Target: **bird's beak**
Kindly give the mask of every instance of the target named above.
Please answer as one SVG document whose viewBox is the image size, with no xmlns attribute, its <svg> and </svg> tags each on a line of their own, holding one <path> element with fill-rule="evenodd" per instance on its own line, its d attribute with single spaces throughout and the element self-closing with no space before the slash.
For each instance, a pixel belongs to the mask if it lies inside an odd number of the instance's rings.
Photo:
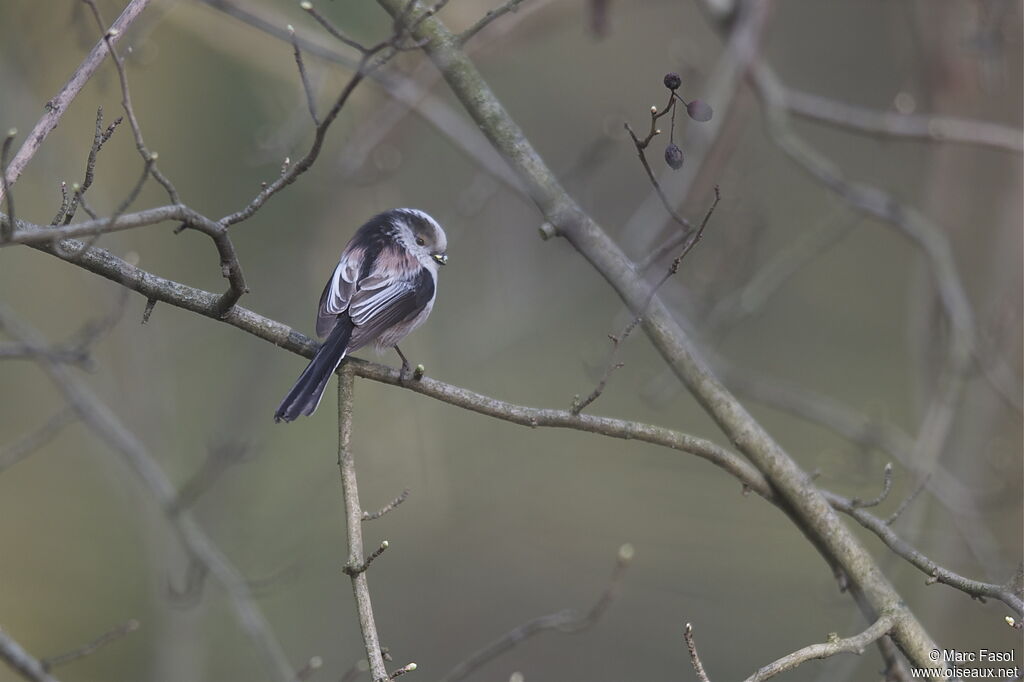
<svg viewBox="0 0 1024 682">
<path fill-rule="evenodd" d="M 446 253 L 442 253 L 438 254 L 433 254 L 432 257 L 438 264 L 443 265 L 447 265 L 448 258 Z"/>
</svg>

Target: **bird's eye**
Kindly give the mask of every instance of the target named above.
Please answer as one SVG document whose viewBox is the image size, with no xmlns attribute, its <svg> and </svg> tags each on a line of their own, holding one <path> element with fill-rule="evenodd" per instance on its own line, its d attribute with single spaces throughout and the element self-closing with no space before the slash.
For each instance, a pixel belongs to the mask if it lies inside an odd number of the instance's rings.
<svg viewBox="0 0 1024 682">
<path fill-rule="evenodd" d="M 416 237 L 416 244 L 420 246 L 424 246 L 425 244 L 425 240 L 421 237 Z"/>
</svg>

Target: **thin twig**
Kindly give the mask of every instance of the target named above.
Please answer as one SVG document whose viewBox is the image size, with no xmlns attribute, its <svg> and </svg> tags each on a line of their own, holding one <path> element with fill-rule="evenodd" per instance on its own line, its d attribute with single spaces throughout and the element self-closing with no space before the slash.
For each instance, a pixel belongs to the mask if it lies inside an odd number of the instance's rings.
<svg viewBox="0 0 1024 682">
<path fill-rule="evenodd" d="M 66 193 L 66 185 L 62 181 L 62 205 L 51 225 L 70 224 L 75 215 L 80 200 L 79 195 L 84 195 L 92 185 L 95 175 L 95 167 L 99 152 L 112 135 L 116 129 L 123 121 L 123 117 L 119 117 L 104 129 L 103 124 L 103 106 L 97 108 L 94 138 L 87 158 L 85 173 L 78 191 L 69 203 Z"/>
<path fill-rule="evenodd" d="M 338 374 L 338 431 L 339 435 L 338 458 L 343 493 L 348 541 L 346 572 L 350 576 L 361 630 L 373 682 L 390 679 L 382 656 L 380 643 L 375 624 L 365 567 L 362 533 L 362 510 L 359 500 L 354 458 L 351 446 L 354 390 L 354 376 L 350 363 L 344 363 Z"/>
<path fill-rule="evenodd" d="M 921 478 L 921 480 L 911 493 L 904 499 L 893 513 L 885 521 L 886 526 L 891 526 L 906 510 L 913 502 L 927 487 L 932 474 L 927 474 Z"/>
<path fill-rule="evenodd" d="M 41 146 L 49 134 L 58 124 L 61 118 L 80 91 L 91 78 L 108 53 L 110 47 L 120 39 L 152 0 L 130 0 L 109 30 L 104 30 L 104 38 L 100 39 L 57 94 L 46 103 L 46 111 L 28 135 L 5 172 L 5 181 L 13 185 Z"/>
<path fill-rule="evenodd" d="M 148 149 L 144 141 L 140 125 L 134 110 L 127 75 L 127 71 L 123 60 L 116 50 L 114 40 L 119 34 L 119 30 L 116 26 L 108 29 L 94 0 L 81 0 L 89 7 L 107 45 L 109 55 L 115 66 L 118 75 L 122 98 L 121 103 L 133 134 L 137 150 L 147 167 L 147 174 L 152 176 L 157 182 L 163 186 L 172 204 L 181 203 L 177 190 L 156 165 L 156 155 Z"/>
<path fill-rule="evenodd" d="M 504 4 L 497 8 L 490 10 L 480 19 L 470 27 L 457 36 L 457 40 L 461 46 L 464 44 L 494 21 L 508 13 L 516 11 L 523 0 L 507 0 Z"/>
<path fill-rule="evenodd" d="M 362 517 L 363 521 L 378 519 L 394 509 L 404 502 L 408 497 L 410 493 L 410 489 L 406 488 L 396 498 L 379 510 L 373 513 L 364 511 Z"/>
<path fill-rule="evenodd" d="M 693 635 L 693 628 L 691 623 L 686 623 L 684 629 L 684 639 L 686 643 L 692 666 L 699 682 L 710 682 L 702 663 L 699 657 Z"/>
<path fill-rule="evenodd" d="M 300 3 L 300 7 L 312 17 L 331 35 L 339 41 L 363 54 L 369 51 L 369 49 L 357 41 L 348 36 L 332 22 L 319 12 L 315 7 L 312 2 L 305 1 Z"/>
<path fill-rule="evenodd" d="M 927 584 L 941 583 L 957 589 L 974 598 L 981 599 L 988 597 L 999 600 L 1015 611 L 1018 615 L 1024 617 L 1024 598 L 1014 592 L 1009 581 L 1002 585 L 973 580 L 965 577 L 940 565 L 904 540 L 882 519 L 866 511 L 851 500 L 828 491 L 822 491 L 832 507 L 850 516 L 864 527 L 873 532 L 892 552 L 920 570 L 928 576 Z"/>
<path fill-rule="evenodd" d="M 885 465 L 883 472 L 883 488 L 879 495 L 869 500 L 862 500 L 857 497 L 851 498 L 851 505 L 856 508 L 868 508 L 877 506 L 887 499 L 892 489 L 893 479 L 893 464 L 890 462 Z"/>
<path fill-rule="evenodd" d="M 793 669 L 810 660 L 827 658 L 842 653 L 862 654 L 865 648 L 891 632 L 897 624 L 897 618 L 892 615 L 884 615 L 867 629 L 858 635 L 843 639 L 831 634 L 828 642 L 805 647 L 760 668 L 744 682 L 761 682 L 781 673 Z"/>
<path fill-rule="evenodd" d="M 603 393 L 613 372 L 623 367 L 623 363 L 619 362 L 617 358 L 623 343 L 640 323 L 654 297 L 667 280 L 677 273 L 682 261 L 701 239 L 705 228 L 721 198 L 719 188 L 715 186 L 715 198 L 699 226 L 696 230 L 690 230 L 679 254 L 672 262 L 664 276 L 659 280 L 651 290 L 644 304 L 634 317 L 623 329 L 618 335 L 608 335 L 613 343 L 613 349 L 608 363 L 602 376 L 594 390 L 584 400 L 579 400 L 578 395 L 573 401 L 572 410 L 573 414 L 579 414 Z"/>
<path fill-rule="evenodd" d="M 41 660 L 42 666 L 47 670 L 75 661 L 90 655 L 105 646 L 139 629 L 141 623 L 137 620 L 132 619 L 104 633 L 90 642 L 78 648 L 68 652 Z"/>
<path fill-rule="evenodd" d="M 303 58 L 299 43 L 295 33 L 294 27 L 289 24 L 288 28 L 291 38 L 294 56 L 299 73 L 309 112 L 314 125 L 318 127 L 319 121 L 316 111 L 315 97 Z"/>
</svg>

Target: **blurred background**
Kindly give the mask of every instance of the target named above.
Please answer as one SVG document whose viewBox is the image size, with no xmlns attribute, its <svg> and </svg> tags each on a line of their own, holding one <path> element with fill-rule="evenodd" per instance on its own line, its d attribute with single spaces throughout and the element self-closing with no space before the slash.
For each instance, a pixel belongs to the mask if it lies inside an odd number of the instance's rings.
<svg viewBox="0 0 1024 682">
<path fill-rule="evenodd" d="M 716 110 L 711 123 L 677 119 L 676 137 L 688 159 L 679 173 L 663 165 L 664 135 L 651 144 L 651 164 L 684 215 L 699 220 L 719 184 L 723 197 L 704 237 L 662 294 L 762 423 L 826 489 L 867 498 L 879 494 L 886 462 L 894 462 L 893 491 L 877 512 L 888 516 L 931 471 L 926 488 L 893 527 L 932 559 L 971 578 L 1003 583 L 1022 557 L 1021 294 L 1021 153 L 1010 148 L 867 135 L 798 119 L 792 128 L 853 180 L 875 186 L 922 212 L 949 247 L 971 304 L 982 358 L 969 376 L 949 439 L 931 460 L 915 462 L 912 446 L 940 372 L 949 331 L 923 251 L 893 226 L 859 214 L 788 159 L 771 140 L 755 92 L 734 78 L 716 25 L 696 3 L 528 0 L 467 46 L 489 83 L 570 192 L 638 262 L 677 232 L 653 193 L 622 123 L 646 131 L 650 105 L 665 103 L 664 73 L 681 73 L 683 97 L 708 100 Z M 832 631 L 851 636 L 866 625 L 816 552 L 782 514 L 713 466 L 685 454 L 589 434 L 511 426 L 393 387 L 357 382 L 355 449 L 363 505 L 377 509 L 409 487 L 406 504 L 365 528 L 367 547 L 391 543 L 369 575 L 379 631 L 397 666 L 416 661 L 416 679 L 436 679 L 485 644 L 529 619 L 569 607 L 585 612 L 606 587 L 621 544 L 636 550 L 615 602 L 596 626 L 578 635 L 543 633 L 476 671 L 474 679 L 691 679 L 682 626 L 691 621 L 711 679 L 735 679 Z M 446 226 L 450 247 L 433 316 L 402 347 L 435 378 L 518 404 L 565 409 L 592 389 L 608 361 L 609 340 L 630 318 L 608 284 L 564 241 L 539 239 L 540 215 L 419 52 L 395 59 L 383 75 L 410 79 L 423 90 L 401 105 L 380 82 L 365 82 L 344 108 L 314 169 L 231 232 L 251 290 L 241 305 L 312 335 L 316 301 L 344 243 L 369 215 L 396 206 L 422 207 Z M 144 298 L 26 246 L 0 249 L 0 300 L 57 345 L 75 339 L 83 324 L 114 314 L 121 319 L 94 344 L 88 366 L 73 369 L 145 447 L 176 486 L 209 484 L 188 508 L 254 588 L 257 602 L 296 670 L 314 655 L 325 663 L 312 679 L 338 680 L 364 654 L 347 576 L 333 388 L 314 417 L 276 426 L 270 416 L 306 361 L 228 325 L 159 303 L 143 326 Z M 69 423 L 24 458 L 11 450 L 65 407 L 62 396 L 35 362 L 8 359 L 0 371 L 0 627 L 40 659 L 68 651 L 133 618 L 141 629 L 86 658 L 55 670 L 61 680 L 258 680 L 272 677 L 216 580 L 197 581 L 173 526 L 121 458 L 80 423 Z M 214 219 L 239 208 L 309 145 L 311 127 L 290 44 L 252 24 L 295 30 L 344 62 L 352 57 L 292 2 L 156 2 L 121 41 L 141 129 L 186 203 Z M 875 111 L 962 117 L 1021 129 L 1021 11 L 1016 1 L 777 3 L 762 33 L 762 55 L 786 86 Z M 0 127 L 27 131 L 97 38 L 96 27 L 80 1 L 6 0 L 0 7 Z M 121 114 L 117 74 L 108 62 L 84 89 L 14 188 L 19 218 L 46 224 L 59 207 L 59 181 L 81 182 L 99 105 L 108 121 Z M 925 577 L 864 532 L 864 542 L 938 642 L 952 649 L 1022 650 L 1001 602 L 981 603 Z M 638 331 L 622 349 L 622 367 L 589 413 L 653 422 L 729 445 Z M 225 288 L 209 239 L 164 225 L 104 236 L 98 244 L 162 276 L 217 292 Z M 88 203 L 103 216 L 115 210 L 140 175 L 141 164 L 126 124 L 101 151 Z M 356 38 L 371 42 L 389 35 L 390 21 L 377 4 L 320 1 L 317 8 Z M 876 680 L 882 664 L 874 647 L 863 655 L 805 664 L 787 680 Z M 306 53 L 311 79 L 324 111 L 351 74 L 344 63 Z M 497 2 L 452 0 L 440 15 L 455 30 L 469 27 Z M 163 205 L 167 196 L 151 181 L 132 208 Z M 807 405 L 835 409 L 831 422 L 816 421 Z M 100 0 L 109 23 L 126 3 Z M 672 254 L 650 265 L 652 282 L 667 269 Z"/>
</svg>

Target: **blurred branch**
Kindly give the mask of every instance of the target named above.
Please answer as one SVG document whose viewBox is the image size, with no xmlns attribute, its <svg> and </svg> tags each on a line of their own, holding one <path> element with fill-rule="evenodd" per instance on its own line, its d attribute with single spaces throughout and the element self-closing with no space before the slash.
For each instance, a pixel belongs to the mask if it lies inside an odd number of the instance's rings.
<svg viewBox="0 0 1024 682">
<path fill-rule="evenodd" d="M 882 616 L 866 630 L 857 635 L 843 639 L 838 638 L 834 633 L 830 635 L 828 642 L 805 647 L 779 659 L 761 668 L 748 678 L 744 682 L 761 682 L 782 673 L 793 669 L 805 662 L 815 659 L 822 659 L 843 653 L 862 654 L 865 648 L 891 632 L 897 624 L 897 618 L 890 614 Z"/>
<path fill-rule="evenodd" d="M 50 676 L 41 662 L 33 657 L 21 647 L 21 645 L 0 629 L 0 658 L 16 673 L 22 678 L 31 682 L 58 682 L 55 677 Z"/>
<path fill-rule="evenodd" d="M 489 662 L 530 638 L 543 632 L 552 631 L 567 634 L 577 634 L 594 626 L 601 618 L 615 598 L 627 568 L 635 555 L 632 545 L 626 544 L 620 547 L 615 566 L 605 589 L 586 614 L 578 614 L 572 608 L 535 618 L 518 626 L 479 650 L 457 665 L 442 678 L 441 682 L 458 682 Z"/>
<path fill-rule="evenodd" d="M 248 445 L 240 442 L 228 442 L 210 448 L 208 454 L 200 468 L 183 484 L 179 487 L 177 495 L 173 503 L 168 507 L 167 512 L 173 516 L 190 507 L 208 490 L 212 487 L 228 468 L 244 461 L 250 454 L 250 449 Z"/>
<path fill-rule="evenodd" d="M 87 644 L 66 653 L 41 660 L 41 664 L 46 670 L 78 660 L 94 653 L 101 648 L 139 629 L 140 625 L 138 620 L 132 619 L 101 635 Z"/>
<path fill-rule="evenodd" d="M 939 142 L 948 142 L 977 145 L 1018 153 L 1024 152 L 1024 131 L 999 124 L 945 116 L 906 114 L 890 111 L 879 111 L 842 102 L 823 96 L 787 87 L 781 91 L 783 105 L 792 113 L 798 116 L 855 132 L 878 136 L 899 137 Z"/>
<path fill-rule="evenodd" d="M 291 681 L 294 677 L 294 671 L 270 626 L 253 599 L 250 586 L 243 575 L 231 563 L 187 510 L 170 514 L 178 493 L 157 462 L 138 438 L 125 427 L 84 381 L 70 371 L 66 365 L 47 359 L 45 355 L 38 355 L 39 365 L 76 411 L 83 422 L 109 447 L 120 454 L 150 498 L 154 499 L 177 534 L 190 559 L 203 565 L 223 587 L 231 600 L 240 626 L 264 656 L 267 667 L 276 680 Z M 6 306 L 0 304 L 0 324 L 10 335 L 28 346 L 45 347 L 45 342 L 38 332 L 16 318 Z M 94 255 L 90 251 L 81 257 Z"/>
<path fill-rule="evenodd" d="M 18 440 L 0 449 L 0 473 L 38 450 L 59 434 L 63 428 L 77 419 L 77 414 L 71 407 L 64 407 L 51 416 L 44 424 L 23 436 Z"/>
<path fill-rule="evenodd" d="M 825 186 L 835 192 L 857 210 L 891 224 L 912 241 L 926 257 L 950 326 L 951 337 L 942 376 L 920 427 L 914 447 L 914 459 L 928 467 L 937 461 L 949 437 L 957 408 L 961 399 L 977 341 L 973 310 L 962 284 L 948 238 L 917 209 L 903 205 L 889 194 L 873 186 L 846 180 L 837 166 L 794 133 L 784 105 L 784 89 L 775 73 L 765 64 L 752 59 L 749 75 L 764 106 L 769 130 L 775 143 L 799 166 Z"/>
<path fill-rule="evenodd" d="M 719 426 L 770 483 L 800 528 L 830 561 L 834 561 L 859 588 L 875 611 L 899 613 L 893 633 L 894 640 L 913 663 L 923 668 L 931 665 L 927 655 L 936 645 L 870 556 L 798 465 L 751 415 L 743 408 L 712 373 L 694 345 L 656 296 L 642 324 L 650 339 L 670 367 Z M 634 312 L 642 309 L 648 289 L 632 263 L 601 227 L 567 194 L 472 63 L 458 47 L 457 40 L 434 15 L 422 21 L 414 36 L 427 40 L 424 49 L 441 71 L 453 92 L 494 145 L 520 175 L 544 219 L 597 269 Z M 394 17 L 403 12 L 403 0 L 377 0 Z M 755 14 L 764 13 L 764 3 L 745 4 Z"/>
<path fill-rule="evenodd" d="M 713 338 L 754 314 L 798 272 L 808 265 L 816 262 L 821 255 L 849 234 L 861 221 L 859 214 L 850 214 L 845 210 L 839 210 L 840 215 L 833 214 L 811 229 L 805 231 L 756 270 L 743 285 L 719 298 L 710 311 L 700 322 L 702 333 L 709 338 Z"/>
<path fill-rule="evenodd" d="M 111 46 L 115 44 L 152 0 L 131 0 L 125 8 L 64 85 L 55 97 L 46 103 L 46 112 L 35 125 L 7 168 L 5 174 L 7 183 L 14 184 L 26 166 L 36 153 L 48 135 L 57 125 L 62 116 L 82 88 L 90 79 L 109 52 Z"/>
</svg>

